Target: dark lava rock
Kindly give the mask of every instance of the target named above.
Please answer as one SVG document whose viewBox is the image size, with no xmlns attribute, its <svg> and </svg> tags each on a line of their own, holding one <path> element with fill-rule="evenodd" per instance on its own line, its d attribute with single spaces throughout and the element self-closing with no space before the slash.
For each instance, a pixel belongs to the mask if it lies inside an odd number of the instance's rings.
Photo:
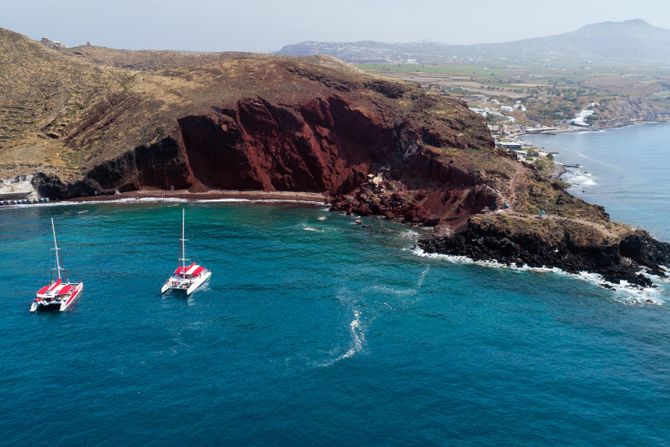
<svg viewBox="0 0 670 447">
<path fill-rule="evenodd" d="M 657 276 L 666 276 L 661 266 L 670 264 L 670 244 L 657 241 L 645 232 L 637 231 L 610 245 L 576 246 L 567 236 L 558 244 L 548 244 L 545 240 L 525 234 L 517 237 L 502 237 L 481 227 L 469 226 L 466 230 L 451 236 L 426 239 L 419 241 L 419 247 L 428 252 L 464 256 L 477 260 L 495 260 L 510 265 L 526 264 L 531 267 L 556 267 L 571 273 L 577 273 L 585 271 L 600 274 L 607 282 L 618 283 L 623 280 L 640 287 L 649 287 L 654 285 L 648 277 L 638 273 L 645 268 Z"/>
</svg>

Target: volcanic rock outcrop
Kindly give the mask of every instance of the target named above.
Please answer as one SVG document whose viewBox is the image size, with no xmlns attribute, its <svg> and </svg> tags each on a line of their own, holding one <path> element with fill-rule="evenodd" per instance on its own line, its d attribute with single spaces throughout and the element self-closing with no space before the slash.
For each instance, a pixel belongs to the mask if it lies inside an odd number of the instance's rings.
<svg viewBox="0 0 670 447">
<path fill-rule="evenodd" d="M 670 244 L 657 241 L 644 231 L 610 226 L 611 233 L 588 222 L 577 220 L 520 216 L 472 216 L 466 229 L 453 235 L 426 239 L 419 242 L 420 247 L 428 252 L 465 256 L 475 260 L 495 260 L 508 265 L 536 267 L 557 267 L 569 273 L 591 272 L 599 274 L 607 283 L 618 284 L 623 281 L 636 286 L 645 287 L 654 286 L 649 274 L 664 277 L 667 273 L 663 266 L 670 266 Z"/>
</svg>

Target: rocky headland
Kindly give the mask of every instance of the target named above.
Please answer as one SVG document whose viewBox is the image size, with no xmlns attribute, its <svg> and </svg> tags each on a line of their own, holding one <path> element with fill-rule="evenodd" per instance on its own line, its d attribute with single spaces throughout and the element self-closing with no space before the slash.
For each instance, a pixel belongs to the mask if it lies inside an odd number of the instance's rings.
<svg viewBox="0 0 670 447">
<path fill-rule="evenodd" d="M 196 193 L 225 190 L 316 193 L 330 200 L 333 210 L 364 216 L 372 215 L 435 228 L 435 235 L 418 243 L 424 250 L 533 266 L 558 267 L 570 272 L 586 271 L 598 273 L 611 282 L 625 281 L 640 286 L 651 285 L 649 275 L 665 276 L 664 265 L 670 264 L 670 246 L 626 225 L 611 222 L 603 209 L 569 195 L 561 182 L 497 149 L 483 119 L 470 111 L 465 103 L 425 91 L 415 84 L 368 75 L 330 57 L 297 58 L 234 53 L 132 52 L 95 47 L 53 48 L 9 31 L 0 29 L 0 179 L 27 175 L 36 194 L 53 199 L 102 196 L 139 191 L 187 190 Z"/>
</svg>

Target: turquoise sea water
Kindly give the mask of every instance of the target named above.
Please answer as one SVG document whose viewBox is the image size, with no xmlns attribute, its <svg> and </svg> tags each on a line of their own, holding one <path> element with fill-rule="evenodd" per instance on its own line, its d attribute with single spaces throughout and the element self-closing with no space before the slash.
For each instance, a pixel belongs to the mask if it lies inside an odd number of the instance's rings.
<svg viewBox="0 0 670 447">
<path fill-rule="evenodd" d="M 670 441 L 670 318 L 669 305 L 635 305 L 627 294 L 615 293 L 571 277 L 462 264 L 418 256 L 411 249 L 417 235 L 408 228 L 370 218 L 365 228 L 320 206 L 242 204 L 238 203 L 186 204 L 188 251 L 214 272 L 208 287 L 190 297 L 159 295 L 160 285 L 177 264 L 180 203 L 60 206 L 0 211 L 0 281 L 2 285 L 0 324 L 0 445 L 288 445 L 292 446 L 371 445 L 667 445 Z M 87 289 L 71 312 L 35 314 L 27 312 L 34 292 L 48 278 L 50 216 L 56 220 L 64 261 L 73 278 L 84 280 Z M 632 167 L 613 179 L 594 166 L 593 196 L 618 205 L 617 218 L 638 205 L 640 189 L 653 191 L 664 179 L 660 169 L 636 174 Z M 648 226 L 668 240 L 667 209 L 659 204 L 659 214 L 639 214 L 633 223 Z M 596 196 L 613 181 L 640 186 L 617 201 L 617 192 Z M 628 129 L 639 148 L 647 132 L 643 126 Z M 561 145 L 580 144 L 581 138 L 561 136 Z M 668 166 L 668 155 L 658 154 L 655 166 Z M 656 297 L 670 302 L 665 288 Z M 593 134 L 593 142 L 610 134 Z"/>
</svg>

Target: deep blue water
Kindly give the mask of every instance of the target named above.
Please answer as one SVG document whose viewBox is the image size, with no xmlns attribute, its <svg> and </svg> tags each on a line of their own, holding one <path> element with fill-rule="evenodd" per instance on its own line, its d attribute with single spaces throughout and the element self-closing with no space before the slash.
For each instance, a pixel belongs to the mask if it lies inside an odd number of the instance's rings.
<svg viewBox="0 0 670 447">
<path fill-rule="evenodd" d="M 570 277 L 457 264 L 418 256 L 410 250 L 415 236 L 405 227 L 371 219 L 367 229 L 318 206 L 229 204 L 187 204 L 188 251 L 215 273 L 208 287 L 189 298 L 159 295 L 160 285 L 176 264 L 181 204 L 155 204 L 57 206 L 0 211 L 0 281 L 3 285 L 0 335 L 0 445 L 286 445 L 290 446 L 373 445 L 668 445 L 670 439 L 670 305 L 632 305 L 625 296 Z M 27 311 L 34 292 L 46 279 L 50 261 L 49 220 L 55 217 L 64 260 L 73 277 L 85 281 L 86 291 L 70 313 L 31 314 Z M 609 175 L 589 166 L 597 178 L 591 194 L 619 205 L 618 218 L 638 205 L 639 195 L 597 196 L 599 188 L 609 188 Z M 634 165 L 615 180 L 652 190 L 666 180 L 660 169 L 637 173 Z M 639 214 L 633 223 L 649 226 L 667 237 L 667 207 L 663 214 Z M 625 129 L 638 135 L 633 142 L 644 140 L 646 126 Z M 561 136 L 561 145 L 581 144 L 582 138 Z M 658 295 L 670 302 L 665 288 Z M 668 164 L 665 156 L 652 165 Z M 591 138 L 609 138 L 608 132 Z"/>
</svg>

